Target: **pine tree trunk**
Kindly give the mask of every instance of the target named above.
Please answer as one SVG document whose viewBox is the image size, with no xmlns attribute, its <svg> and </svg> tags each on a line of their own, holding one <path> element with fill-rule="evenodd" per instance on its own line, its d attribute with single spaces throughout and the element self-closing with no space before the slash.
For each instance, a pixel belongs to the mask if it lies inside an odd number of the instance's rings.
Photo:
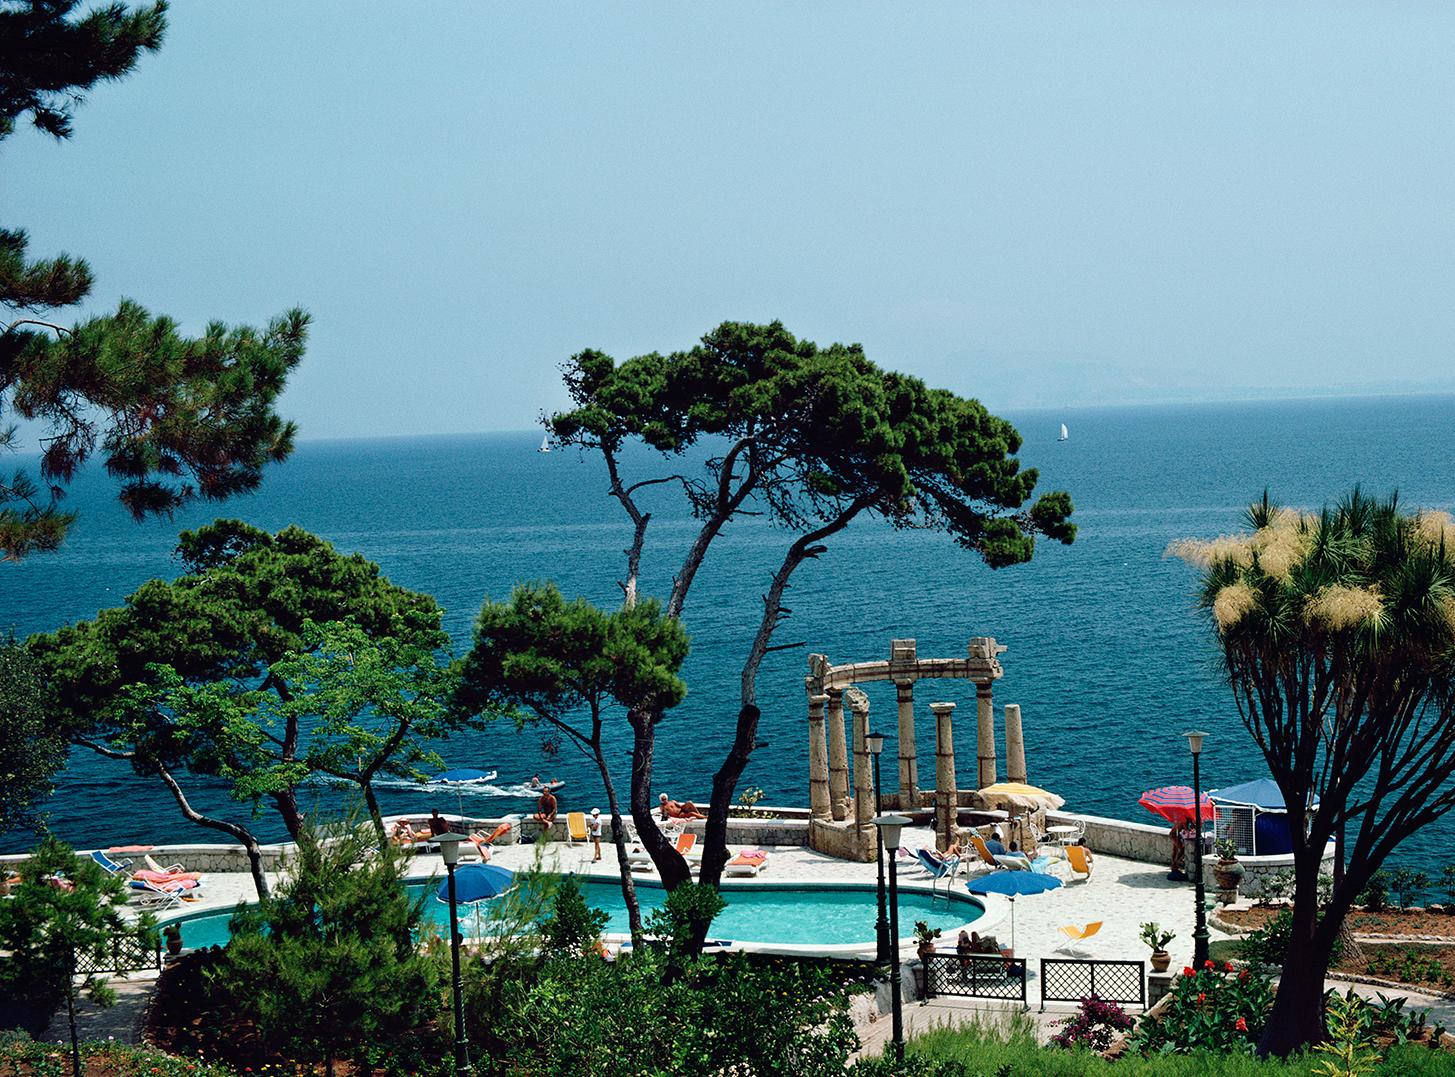
<svg viewBox="0 0 1455 1077">
<path fill-rule="evenodd" d="M 632 817 L 636 826 L 638 838 L 652 859 L 667 893 L 692 879 L 685 857 L 678 853 L 662 832 L 653 814 L 651 782 L 652 778 L 655 726 L 651 715 L 632 715 L 633 741 L 633 761 L 630 796 Z"/>
<path fill-rule="evenodd" d="M 642 925 L 640 908 L 626 846 L 624 821 L 620 811 L 620 804 L 599 737 L 592 745 L 596 762 L 604 784 L 613 829 L 614 841 L 620 871 L 622 892 L 629 919 L 629 930 L 634 946 L 640 946 L 642 939 Z"/>
</svg>

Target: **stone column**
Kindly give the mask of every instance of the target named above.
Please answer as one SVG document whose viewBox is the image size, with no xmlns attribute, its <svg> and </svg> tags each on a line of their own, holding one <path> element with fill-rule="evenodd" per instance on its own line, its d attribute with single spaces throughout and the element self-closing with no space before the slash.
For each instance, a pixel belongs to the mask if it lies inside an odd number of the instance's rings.
<svg viewBox="0 0 1455 1077">
<path fill-rule="evenodd" d="M 848 763 L 842 700 L 843 690 L 839 688 L 827 688 L 826 692 L 828 697 L 826 715 L 829 762 L 829 787 L 832 818 L 836 821 L 842 821 L 847 817 L 849 791 L 848 786 Z"/>
<path fill-rule="evenodd" d="M 824 719 L 825 705 L 828 699 L 827 694 L 814 694 L 809 697 L 809 747 L 810 803 L 812 818 L 827 820 L 831 817 L 828 758 Z"/>
<path fill-rule="evenodd" d="M 952 715 L 956 705 L 950 702 L 936 702 L 929 705 L 935 718 L 936 740 L 936 780 L 935 815 L 936 846 L 941 850 L 947 848 L 953 840 L 957 808 L 957 785 L 953 742 Z"/>
<path fill-rule="evenodd" d="M 1006 704 L 1004 710 L 1004 718 L 1006 749 L 1007 780 L 1011 782 L 1027 783 L 1027 778 L 1020 706 L 1016 704 Z"/>
<path fill-rule="evenodd" d="M 895 681 L 898 709 L 899 811 L 911 811 L 918 806 L 918 788 L 913 699 L 914 681 Z"/>
<path fill-rule="evenodd" d="M 978 773 L 977 788 L 984 788 L 997 782 L 997 757 L 994 734 L 992 685 L 988 682 L 978 682 L 976 686 L 978 729 Z"/>
<path fill-rule="evenodd" d="M 872 830 L 875 811 L 871 764 L 867 748 L 869 700 L 862 691 L 851 689 L 846 694 L 846 699 L 852 714 L 852 738 L 854 761 L 854 796 L 853 800 L 854 818 L 861 842 Z"/>
</svg>

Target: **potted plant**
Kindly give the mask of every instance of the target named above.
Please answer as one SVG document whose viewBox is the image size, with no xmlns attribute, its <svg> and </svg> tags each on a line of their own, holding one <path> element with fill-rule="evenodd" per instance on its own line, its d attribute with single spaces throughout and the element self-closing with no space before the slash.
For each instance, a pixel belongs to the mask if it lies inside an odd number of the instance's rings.
<svg viewBox="0 0 1455 1077">
<path fill-rule="evenodd" d="M 921 920 L 915 922 L 914 933 L 917 943 L 917 951 L 922 961 L 928 956 L 935 952 L 934 941 L 941 936 L 941 930 L 937 928 L 931 929 L 926 921 Z"/>
<path fill-rule="evenodd" d="M 1214 847 L 1219 859 L 1214 868 L 1214 876 L 1218 889 L 1225 891 L 1236 890 L 1244 874 L 1244 866 L 1237 860 L 1237 846 L 1234 840 L 1227 838 L 1216 840 Z"/>
<path fill-rule="evenodd" d="M 183 940 L 180 925 L 172 922 L 162 929 L 161 934 L 166 946 L 167 953 L 171 956 L 176 956 L 181 954 L 183 946 Z"/>
<path fill-rule="evenodd" d="M 1140 938 L 1152 951 L 1150 961 L 1153 970 L 1157 972 L 1165 972 L 1170 965 L 1171 955 L 1164 947 L 1177 936 L 1172 932 L 1164 929 L 1154 922 L 1141 923 Z"/>
</svg>

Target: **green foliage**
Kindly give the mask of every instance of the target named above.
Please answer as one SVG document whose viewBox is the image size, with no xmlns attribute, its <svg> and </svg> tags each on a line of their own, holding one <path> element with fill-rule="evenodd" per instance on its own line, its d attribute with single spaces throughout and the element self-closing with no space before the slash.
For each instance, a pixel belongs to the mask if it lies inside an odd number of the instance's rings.
<svg viewBox="0 0 1455 1077">
<path fill-rule="evenodd" d="M 1428 889 L 1431 884 L 1430 878 L 1424 871 L 1403 866 L 1393 868 L 1389 875 L 1389 889 L 1395 900 L 1397 909 L 1402 912 L 1417 902 L 1424 890 Z"/>
<path fill-rule="evenodd" d="M 1174 983 L 1167 1008 L 1156 1018 L 1144 1018 L 1132 1036 L 1133 1043 L 1142 1053 L 1251 1052 L 1267 1021 L 1274 997 L 1269 980 L 1248 970 L 1234 971 L 1232 964 L 1219 965 L 1209 960 L 1201 970 L 1186 968 Z"/>
<path fill-rule="evenodd" d="M 1286 803 L 1294 807 L 1293 830 L 1307 836 L 1307 846 L 1295 851 L 1298 893 L 1314 893 L 1321 864 L 1316 852 L 1343 827 L 1350 835 L 1343 854 L 1349 869 L 1330 895 L 1330 907 L 1343 910 L 1399 843 L 1428 828 L 1455 805 L 1448 778 L 1455 766 L 1455 523 L 1447 513 L 1403 511 L 1395 498 L 1373 500 L 1356 488 L 1339 503 L 1315 514 L 1280 507 L 1266 495 L 1247 510 L 1245 534 L 1175 544 L 1174 550 L 1201 570 L 1200 601 L 1222 654 L 1232 693 Z M 1277 1003 L 1279 1014 L 1262 1049 L 1281 1055 L 1319 1038 L 1317 998 L 1338 924 L 1324 924 L 1317 933 L 1290 946 Z"/>
<path fill-rule="evenodd" d="M 1294 894 L 1295 878 L 1293 869 L 1284 869 L 1264 877 L 1258 904 L 1264 906 L 1291 898 Z"/>
<path fill-rule="evenodd" d="M 1387 906 L 1391 880 L 1390 873 L 1382 869 L 1374 872 L 1367 882 L 1365 887 L 1358 897 L 1358 903 L 1372 912 L 1379 912 L 1384 910 Z"/>
<path fill-rule="evenodd" d="M 295 427 L 278 417 L 273 406 L 303 352 L 309 316 L 294 308 L 262 330 L 212 323 L 199 338 L 183 337 L 173 319 L 153 316 L 131 300 L 123 300 L 115 314 L 89 318 L 70 328 L 57 324 L 44 312 L 81 303 L 93 284 L 87 263 L 67 255 L 40 261 L 27 260 L 28 238 L 23 230 L 0 228 L 0 307 L 17 316 L 0 323 L 0 420 L 9 411 L 46 429 L 40 472 L 45 493 L 22 470 L 0 484 L 0 555 L 12 559 L 59 546 L 75 517 L 56 506 L 78 469 L 100 446 L 108 473 L 121 480 L 121 501 L 136 518 L 169 514 L 195 498 L 217 500 L 256 488 L 264 466 L 291 453 Z M 125 77 L 144 52 L 159 49 L 165 28 L 165 3 L 136 8 L 113 2 L 79 14 L 77 0 L 13 0 L 0 7 L 0 140 L 12 133 L 19 117 L 61 140 L 71 136 L 74 109 L 97 82 Z M 15 428 L 0 424 L 0 449 L 15 446 Z"/>
<path fill-rule="evenodd" d="M 1375 1047 L 1370 1024 L 1361 1018 L 1365 1008 L 1362 1000 L 1351 992 L 1348 996 L 1331 995 L 1326 1001 L 1325 1018 L 1329 1036 L 1328 1041 L 1314 1045 L 1314 1051 L 1322 1057 L 1314 1065 L 1314 1072 L 1322 1077 L 1363 1077 L 1374 1072 L 1382 1061 Z"/>
<path fill-rule="evenodd" d="M 207 1063 L 195 1058 L 180 1057 L 147 1047 L 108 1041 L 82 1044 L 81 1051 L 85 1072 L 104 1074 L 108 1077 L 237 1077 L 236 1072 L 226 1066 Z M 70 1073 L 69 1059 L 63 1061 L 54 1044 L 34 1041 L 23 1035 L 0 1033 L 0 1075 L 25 1074 L 29 1077 L 64 1077 Z M 272 1077 L 271 1071 L 255 1072 L 251 1077 Z M 276 1077 L 284 1077 L 281 1070 Z"/>
<path fill-rule="evenodd" d="M 667 976 L 667 956 L 643 950 L 620 962 L 565 958 L 548 960 L 538 979 L 510 1013 L 493 1015 L 496 1024 L 506 1021 L 514 1034 L 502 1037 L 506 1072 L 562 1074 L 589 1073 L 597 1077 L 665 1077 L 669 1075 L 735 1073 L 789 1077 L 838 1077 L 845 1072 L 849 1055 L 859 1045 L 847 1012 L 848 994 L 824 968 L 798 964 L 757 966 L 741 954 L 689 959 L 674 978 Z"/>
<path fill-rule="evenodd" d="M 1238 849 L 1236 840 L 1228 838 L 1216 839 L 1214 843 L 1214 848 L 1220 859 L 1227 861 L 1236 860 Z"/>
<path fill-rule="evenodd" d="M 639 438 L 658 452 L 677 455 L 703 439 L 751 440 L 741 458 L 712 460 L 706 478 L 682 480 L 690 502 L 700 516 L 716 512 L 722 471 L 739 463 L 749 469 L 756 498 L 775 521 L 798 532 L 835 519 L 848 509 L 877 513 L 897 526 L 926 526 L 944 530 L 995 568 L 1030 560 L 1035 533 L 1070 543 L 1075 533 L 1067 494 L 1044 494 L 1027 512 L 1022 509 L 1037 483 L 1036 471 L 1018 467 L 1019 436 L 1010 424 L 989 414 L 978 402 L 928 387 L 918 379 L 878 368 L 857 345 L 820 345 L 793 337 L 779 321 L 766 325 L 726 322 L 707 334 L 698 346 L 666 356 L 652 352 L 620 363 L 597 351 L 585 351 L 572 358 L 565 377 L 575 408 L 550 417 L 550 429 L 560 442 L 615 452 L 628 439 Z"/>
<path fill-rule="evenodd" d="M 574 709 L 596 709 L 611 701 L 626 709 L 666 710 L 680 703 L 688 689 L 677 673 L 689 650 L 688 637 L 679 621 L 663 616 L 661 604 L 649 599 L 609 613 L 580 598 L 567 602 L 553 583 L 531 582 L 516 587 L 506 603 L 485 602 L 476 623 L 473 649 L 463 661 L 458 703 L 467 712 L 487 711 L 492 707 L 519 709 L 522 721 L 553 720 L 559 728 Z"/>
<path fill-rule="evenodd" d="M 1175 933 L 1165 929 L 1155 922 L 1145 922 L 1140 925 L 1139 938 L 1153 951 L 1163 950 L 1169 942 L 1176 938 Z"/>
<path fill-rule="evenodd" d="M 1107 1050 L 1118 1035 L 1132 1029 L 1135 1021 L 1118 1005 L 1093 995 L 1082 999 L 1077 1013 L 1063 1022 L 1061 1031 L 1052 1037 L 1051 1042 L 1062 1048 L 1083 1048 L 1099 1052 Z"/>
<path fill-rule="evenodd" d="M 1239 957 L 1257 968 L 1277 968 L 1282 966 L 1288 956 L 1293 926 L 1293 911 L 1285 907 L 1263 926 L 1251 931 L 1238 942 Z M 1331 950 L 1331 960 L 1337 961 L 1343 953 L 1343 942 L 1336 939 Z"/>
<path fill-rule="evenodd" d="M 669 892 L 662 906 L 652 912 L 646 924 L 648 932 L 667 943 L 669 954 L 678 955 L 688 952 L 707 932 L 713 919 L 722 911 L 726 904 L 716 888 L 698 883 L 688 882 Z"/>
<path fill-rule="evenodd" d="M 148 946 L 154 944 L 154 920 L 148 914 L 132 920 L 121 915 L 128 896 L 125 879 L 105 874 L 90 858 L 77 857 L 69 845 L 47 835 L 19 867 L 20 882 L 12 884 L 10 898 L 0 900 L 0 951 L 7 955 L 0 963 L 0 1027 L 20 1026 L 39 1033 L 59 1003 L 82 992 L 100 1005 L 110 1005 L 115 996 L 100 976 L 89 974 L 73 980 L 73 963 L 104 961 L 115 944 L 131 936 Z"/>
<path fill-rule="evenodd" d="M 1427 953 L 1415 948 L 1398 946 L 1370 946 L 1367 951 L 1365 971 L 1374 976 L 1395 979 L 1408 983 L 1431 984 L 1447 987 L 1455 985 L 1455 980 L 1439 960 Z"/>
<path fill-rule="evenodd" d="M 1023 1020 L 1009 1029 L 979 1022 L 933 1030 L 910 1040 L 904 1073 L 918 1077 L 992 1077 L 1000 1073 L 1016 1077 L 1311 1077 L 1318 1055 L 1300 1055 L 1287 1060 L 1261 1059 L 1247 1053 L 1195 1052 L 1184 1054 L 1125 1055 L 1113 1062 L 1087 1051 L 1069 1051 L 1039 1046 L 1031 1022 Z M 1387 1057 L 1374 1073 L 1381 1077 L 1434 1077 L 1451 1072 L 1451 1056 L 1416 1045 L 1395 1045 L 1387 1051 Z M 900 1077 L 888 1058 L 860 1063 L 849 1072 L 855 1077 Z"/>
<path fill-rule="evenodd" d="M 320 829 L 308 824 L 301 833 L 296 855 L 287 865 L 277 894 L 252 907 L 239 907 L 231 922 L 232 937 L 218 966 L 208 975 L 209 1007 L 254 1021 L 264 1041 L 290 1059 L 325 1061 L 331 1068 L 334 1058 L 356 1056 L 367 1046 L 384 1047 L 408 1037 L 432 1018 L 440 1004 L 441 963 L 429 949 L 416 950 L 415 940 L 423 918 L 423 898 L 409 899 L 403 885 L 408 861 L 392 847 L 378 848 L 368 827 L 343 826 Z"/>
<path fill-rule="evenodd" d="M 32 822 L 35 817 L 35 806 L 52 792 L 52 778 L 65 762 L 65 742 L 56 729 L 47 712 L 41 676 L 36 661 L 12 638 L 0 637 L 0 832 L 15 830 Z"/>
<path fill-rule="evenodd" d="M 927 921 L 917 920 L 914 924 L 913 934 L 918 944 L 923 945 L 931 943 L 941 936 L 942 932 L 939 928 L 930 929 Z"/>
<path fill-rule="evenodd" d="M 1439 886 L 1446 899 L 1445 912 L 1455 912 L 1455 864 L 1447 864 L 1442 867 L 1439 882 Z"/>
<path fill-rule="evenodd" d="M 541 924 L 541 931 L 549 950 L 579 957 L 594 952 L 609 918 L 606 912 L 587 906 L 578 878 L 573 875 L 564 879 L 557 889 L 552 914 Z"/>
<path fill-rule="evenodd" d="M 406 776 L 435 758 L 423 742 L 457 724 L 441 701 L 450 694 L 450 675 L 435 657 L 448 643 L 435 599 L 395 586 L 361 555 L 341 555 L 326 541 L 294 526 L 272 535 L 237 521 L 222 520 L 181 536 L 177 550 L 188 571 L 171 582 L 152 580 L 128 596 L 123 607 L 100 611 L 95 619 L 31 638 L 29 648 L 58 690 L 54 705 L 62 727 L 82 741 L 125 758 L 141 773 L 167 776 L 180 769 L 224 780 L 235 799 L 253 805 L 270 797 L 292 834 L 301 824 L 293 789 L 309 775 L 320 772 L 361 786 L 372 813 L 377 814 L 369 783 L 380 774 Z M 219 827 L 240 838 L 243 823 Z"/>
</svg>

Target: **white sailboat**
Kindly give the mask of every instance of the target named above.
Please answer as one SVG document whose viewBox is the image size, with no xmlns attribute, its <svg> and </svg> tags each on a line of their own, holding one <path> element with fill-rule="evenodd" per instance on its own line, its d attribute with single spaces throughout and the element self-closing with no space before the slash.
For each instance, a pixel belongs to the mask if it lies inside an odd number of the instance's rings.
<svg viewBox="0 0 1455 1077">
<path fill-rule="evenodd" d="M 549 435 L 543 435 L 542 441 L 538 449 L 538 452 L 543 453 L 548 453 L 552 451 L 549 442 Z"/>
<path fill-rule="evenodd" d="M 1068 440 L 1069 434 L 1067 426 L 1063 423 L 1060 426 L 1060 432 L 1057 440 L 1063 442 Z"/>
</svg>

